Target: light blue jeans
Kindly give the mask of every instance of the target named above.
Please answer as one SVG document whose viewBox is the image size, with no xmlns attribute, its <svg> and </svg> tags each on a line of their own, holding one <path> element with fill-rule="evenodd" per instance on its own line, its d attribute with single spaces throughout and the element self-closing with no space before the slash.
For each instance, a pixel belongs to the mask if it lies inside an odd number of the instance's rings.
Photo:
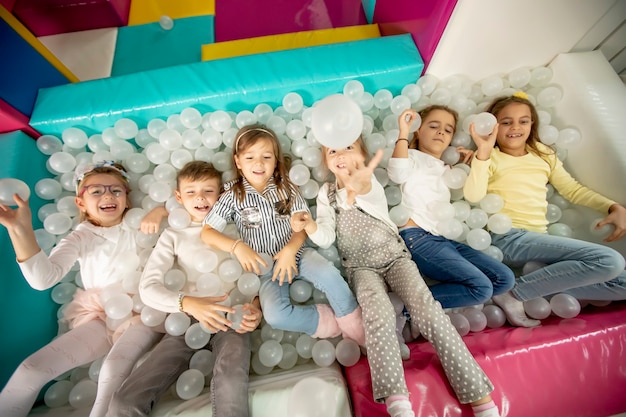
<svg viewBox="0 0 626 417">
<path fill-rule="evenodd" d="M 487 255 L 464 244 L 434 235 L 418 227 L 411 227 L 399 231 L 422 275 L 439 282 L 436 286 L 431 284 L 430 289 L 435 299 L 440 302 L 443 308 L 450 308 L 461 307 L 485 303 L 493 296 L 509 291 L 515 283 L 515 277 L 513 271 L 503 263 Z"/>
<path fill-rule="evenodd" d="M 515 287 L 512 291 L 517 298 L 522 301 L 563 292 L 571 295 L 578 299 L 591 300 L 626 300 L 626 274 L 624 257 L 618 252 L 606 246 L 570 238 L 515 229 L 505 234 L 492 234 L 492 244 L 501 249 L 504 255 L 503 262 L 512 267 L 517 268 L 523 267 L 526 262 L 533 261 L 547 264 L 547 266 L 517 278 Z"/>
<path fill-rule="evenodd" d="M 315 305 L 294 305 L 290 298 L 290 287 L 286 280 L 281 287 L 278 281 L 271 281 L 273 269 L 265 275 L 260 277 L 261 283 L 259 297 L 265 320 L 274 328 L 290 331 L 303 332 L 310 335 L 315 333 L 318 327 L 319 315 Z M 338 319 L 354 311 L 358 305 L 355 297 L 339 270 L 329 261 L 312 248 L 305 248 L 300 259 L 298 275 L 293 279 L 302 279 L 308 281 L 317 289 L 325 294 Z"/>
</svg>

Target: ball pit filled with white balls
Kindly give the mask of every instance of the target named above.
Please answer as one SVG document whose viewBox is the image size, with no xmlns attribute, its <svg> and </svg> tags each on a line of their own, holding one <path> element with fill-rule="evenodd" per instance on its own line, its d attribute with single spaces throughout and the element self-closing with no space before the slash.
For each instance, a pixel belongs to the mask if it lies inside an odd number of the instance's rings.
<svg viewBox="0 0 626 417">
<path fill-rule="evenodd" d="M 74 202 L 73 172 L 78 166 L 105 160 L 120 161 L 129 172 L 132 191 L 130 197 L 132 208 L 124 219 L 131 227 L 138 228 L 142 217 L 155 206 L 166 205 L 169 227 L 185 228 L 190 218 L 173 197 L 176 173 L 187 161 L 196 160 L 211 162 L 222 174 L 225 182 L 236 177 L 230 153 L 238 128 L 257 122 L 265 124 L 277 133 L 282 150 L 294 159 L 289 174 L 315 214 L 315 200 L 321 184 L 328 179 L 328 172 L 322 165 L 321 143 L 328 141 L 339 144 L 353 133 L 361 133 L 371 154 L 382 148 L 384 156 L 375 174 L 385 189 L 392 220 L 400 226 L 408 220 L 408 214 L 399 205 L 401 198 L 400 188 L 388 179 L 386 167 L 398 135 L 397 116 L 410 107 L 419 110 L 430 104 L 448 105 L 460 114 L 456 135 L 442 159 L 453 167 L 444 178 L 451 191 L 451 202 L 432 205 L 446 238 L 461 241 L 501 261 L 503 253 L 492 245 L 489 231 L 505 234 L 511 227 L 511 220 L 499 212 L 503 205 L 502 198 L 490 193 L 476 206 L 464 201 L 462 190 L 470 166 L 459 163 L 458 146 L 473 148 L 468 127 L 473 120 L 479 132 L 489 133 L 495 121 L 483 112 L 494 97 L 525 91 L 539 112 L 541 142 L 557 147 L 559 159 L 565 159 L 569 148 L 583 140 L 577 127 L 553 125 L 553 107 L 562 97 L 561 87 L 551 83 L 552 73 L 548 67 L 515 70 L 503 77 L 494 76 L 475 83 L 462 76 L 452 76 L 442 79 L 427 75 L 404 87 L 398 96 L 385 89 L 369 92 L 357 80 L 347 81 L 341 94 L 306 107 L 301 96 L 294 92 L 286 94 L 277 109 L 263 103 L 237 113 L 223 110 L 202 113 L 191 107 L 163 119 L 154 119 L 141 128 L 130 118 L 121 118 L 111 127 L 90 136 L 79 128 L 68 128 L 58 137 L 46 134 L 37 140 L 38 150 L 49 156 L 47 167 L 54 177 L 38 181 L 33 192 L 48 201 L 36 214 L 45 227 L 35 232 L 42 250 L 48 251 L 77 224 L 79 214 Z M 111 328 L 135 311 L 149 327 L 164 324 L 167 333 L 183 335 L 190 346 L 199 349 L 173 389 L 181 399 L 196 397 L 209 382 L 211 371 L 211 352 L 201 349 L 209 342 L 210 334 L 183 313 L 164 314 L 143 305 L 137 293 L 141 269 L 158 237 L 138 232 L 137 244 L 142 250 L 138 258 L 129 257 L 127 268 L 129 273 L 121 285 L 101 292 Z M 253 373 L 264 375 L 275 369 L 285 369 L 313 360 L 318 366 L 328 366 L 336 361 L 350 367 L 359 359 L 360 351 L 355 342 L 340 339 L 316 340 L 307 335 L 275 329 L 264 323 L 253 335 L 251 366 Z M 260 283 L 256 275 L 244 272 L 236 259 L 203 254 L 198 255 L 197 268 L 205 275 L 191 286 L 198 295 L 212 293 L 216 275 L 233 289 L 227 302 L 231 306 L 241 305 L 257 294 Z M 46 403 L 53 408 L 68 401 L 75 407 L 83 407 L 94 399 L 100 361 L 96 361 L 88 368 L 79 368 L 59 378 L 46 394 Z M 505 320 L 503 312 L 495 304 L 447 312 L 461 334 L 502 326 Z M 581 224 L 582 216 L 563 198 L 548 187 L 550 234 L 572 237 L 577 229 L 594 226 Z M 577 315 L 581 307 L 577 300 L 561 294 L 549 302 L 543 298 L 526 302 L 528 315 L 540 319 L 555 314 L 565 318 Z M 52 291 L 53 300 L 61 305 L 59 316 L 77 288 L 81 286 L 80 271 L 75 268 Z M 290 286 L 293 303 L 325 302 L 325 296 L 302 280 Z M 174 269 L 165 278 L 167 287 L 176 292 L 185 285 L 186 277 L 182 270 Z M 318 250 L 339 267 L 340 262 L 336 247 Z M 0 186 L 0 195 L 26 192 L 14 183 Z M 239 311 L 231 319 L 236 323 L 241 320 Z M 596 232 L 607 236 L 610 229 Z M 325 137 L 316 139 L 314 131 Z M 343 106 L 348 99 L 352 106 Z"/>
</svg>

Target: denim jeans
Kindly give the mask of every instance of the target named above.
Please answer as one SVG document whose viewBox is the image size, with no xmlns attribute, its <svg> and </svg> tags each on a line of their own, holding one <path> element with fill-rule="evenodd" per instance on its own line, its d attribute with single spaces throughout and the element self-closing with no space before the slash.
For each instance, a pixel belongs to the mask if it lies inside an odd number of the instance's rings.
<svg viewBox="0 0 626 417">
<path fill-rule="evenodd" d="M 185 370 L 189 369 L 189 361 L 196 350 L 187 346 L 184 336 L 173 336 L 166 334 L 142 364 L 134 370 L 111 400 L 107 417 L 147 417 L 161 397 Z M 250 351 L 249 334 L 239 334 L 231 330 L 212 335 L 209 346 L 215 358 L 215 362 L 211 384 L 212 415 L 216 417 L 245 417 L 249 416 L 248 397 L 248 382 Z"/>
<path fill-rule="evenodd" d="M 426 277 L 440 283 L 430 286 L 433 297 L 441 303 L 442 307 L 447 308 L 460 307 L 479 304 L 486 302 L 493 296 L 509 291 L 515 283 L 514 273 L 503 263 L 487 255 L 464 244 L 447 239 L 441 236 L 435 236 L 421 228 L 413 227 L 399 231 L 421 273 Z"/>
<path fill-rule="evenodd" d="M 516 268 L 522 267 L 526 262 L 533 261 L 547 264 L 547 266 L 517 278 L 515 287 L 512 291 L 518 299 L 524 301 L 539 297 L 565 292 L 579 299 L 592 300 L 626 300 L 626 281 L 625 260 L 620 253 L 606 246 L 570 238 L 516 229 L 512 229 L 508 233 L 500 235 L 492 234 L 492 244 L 501 249 L 504 255 L 503 261 L 510 266 Z"/>
<path fill-rule="evenodd" d="M 302 332 L 312 335 L 317 330 L 319 315 L 315 305 L 294 305 L 290 299 L 289 286 L 286 280 L 281 287 L 278 281 L 271 281 L 272 270 L 265 275 L 261 277 L 261 286 L 259 292 L 259 296 L 265 320 L 274 328 L 290 331 Z M 318 290 L 324 292 L 337 317 L 342 317 L 354 311 L 358 305 L 355 297 L 339 270 L 329 261 L 312 248 L 305 248 L 300 260 L 298 276 L 293 279 L 302 279 L 308 281 Z"/>
</svg>

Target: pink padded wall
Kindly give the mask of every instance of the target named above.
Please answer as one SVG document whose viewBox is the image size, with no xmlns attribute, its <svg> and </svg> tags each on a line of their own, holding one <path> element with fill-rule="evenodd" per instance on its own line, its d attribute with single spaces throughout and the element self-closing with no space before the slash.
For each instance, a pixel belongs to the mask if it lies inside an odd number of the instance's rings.
<svg viewBox="0 0 626 417">
<path fill-rule="evenodd" d="M 34 138 L 41 136 L 37 131 L 28 125 L 29 118 L 1 99 L 0 100 L 0 133 L 6 133 L 18 130 L 21 130 Z"/>
<path fill-rule="evenodd" d="M 362 6 L 361 0 L 319 0 L 315 1 L 307 0 L 267 0 L 261 1 L 239 0 L 224 0 L 215 2 L 215 42 L 219 42 L 263 36 L 321 29 L 368 24 Z"/>
<path fill-rule="evenodd" d="M 426 69 L 434 53 L 456 4 L 458 0 L 376 0 L 373 22 L 378 23 L 383 36 L 404 33 L 411 33 L 424 62 Z"/>
</svg>

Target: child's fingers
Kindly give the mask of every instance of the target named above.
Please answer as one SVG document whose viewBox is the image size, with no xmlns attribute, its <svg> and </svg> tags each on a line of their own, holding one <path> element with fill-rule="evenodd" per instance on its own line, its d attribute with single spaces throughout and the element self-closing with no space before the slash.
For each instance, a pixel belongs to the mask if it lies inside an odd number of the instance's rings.
<svg viewBox="0 0 626 417">
<path fill-rule="evenodd" d="M 368 164 L 368 168 L 372 170 L 373 171 L 378 165 L 381 161 L 383 157 L 383 153 L 382 149 L 379 149 L 372 158 Z"/>
</svg>

